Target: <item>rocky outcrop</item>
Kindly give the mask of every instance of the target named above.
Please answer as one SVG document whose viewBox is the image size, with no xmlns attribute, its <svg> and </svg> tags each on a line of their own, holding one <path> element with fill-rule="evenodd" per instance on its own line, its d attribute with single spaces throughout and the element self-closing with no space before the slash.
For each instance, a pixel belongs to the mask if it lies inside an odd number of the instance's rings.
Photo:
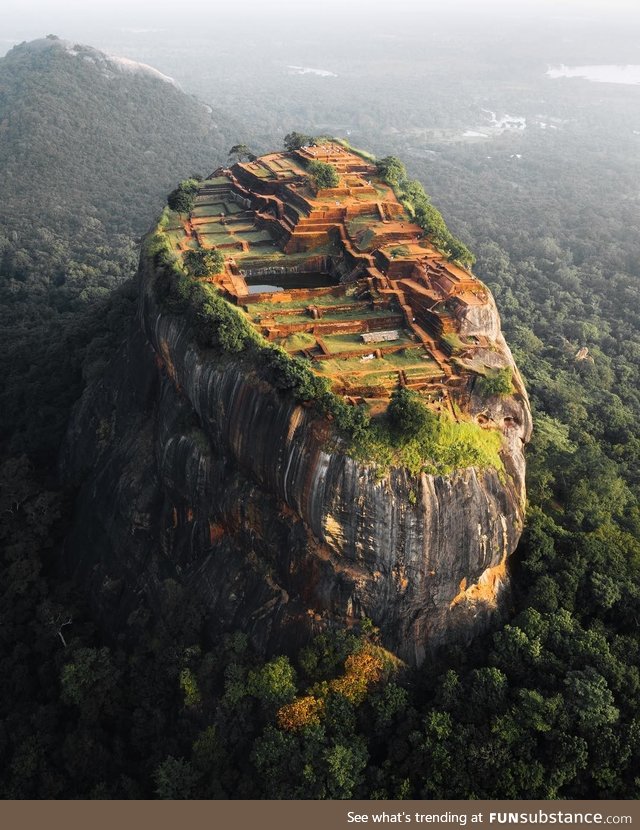
<svg viewBox="0 0 640 830">
<path fill-rule="evenodd" d="M 396 468 L 380 480 L 373 469 L 350 458 L 327 420 L 279 392 L 240 362 L 208 355 L 195 345 L 183 317 L 162 313 L 155 300 L 153 269 L 142 261 L 139 323 L 103 378 L 88 388 L 75 411 L 61 459 L 65 477 L 80 485 L 75 524 L 67 545 L 69 564 L 87 580 L 102 615 L 112 627 L 127 628 L 144 603 L 161 615 L 167 579 L 176 581 L 208 608 L 213 626 L 246 630 L 263 651 L 291 650 L 328 624 L 351 625 L 368 616 L 380 629 L 384 645 L 409 663 L 420 664 L 428 651 L 446 643 L 467 641 L 485 625 L 506 583 L 505 561 L 516 545 L 522 529 L 524 502 L 524 447 L 531 430 L 529 407 L 516 369 L 516 395 L 486 401 L 469 393 L 468 409 L 503 429 L 505 471 L 464 469 L 450 476 L 414 475 Z M 512 361 L 505 343 L 502 359 Z"/>
</svg>

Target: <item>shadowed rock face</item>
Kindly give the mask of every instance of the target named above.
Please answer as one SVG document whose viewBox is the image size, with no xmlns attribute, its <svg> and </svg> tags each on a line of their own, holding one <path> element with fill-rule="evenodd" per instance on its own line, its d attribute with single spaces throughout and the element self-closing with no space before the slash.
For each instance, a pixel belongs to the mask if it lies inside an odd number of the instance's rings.
<svg viewBox="0 0 640 830">
<path fill-rule="evenodd" d="M 505 562 L 521 534 L 524 502 L 524 447 L 532 426 L 526 393 L 515 370 L 516 395 L 485 401 L 467 393 L 466 410 L 501 425 L 505 436 L 503 458 L 507 474 L 466 469 L 449 476 L 413 476 L 398 468 L 379 481 L 372 470 L 345 455 L 326 420 L 281 394 L 238 363 L 207 358 L 192 341 L 182 318 L 161 313 L 154 300 L 152 270 L 142 263 L 139 324 L 103 378 L 88 388 L 76 409 L 63 452 L 62 466 L 67 479 L 80 484 L 76 521 L 67 546 L 70 565 L 84 576 L 107 625 L 122 630 L 144 602 L 161 615 L 164 580 L 176 580 L 205 603 L 216 626 L 247 631 L 265 652 L 294 649 L 328 624 L 350 625 L 367 615 L 380 628 L 384 645 L 409 663 L 419 664 L 430 650 L 449 642 L 465 642 L 485 626 L 506 582 Z M 512 363 L 492 300 L 482 316 L 468 322 L 469 329 L 492 331 L 500 365 Z"/>
</svg>

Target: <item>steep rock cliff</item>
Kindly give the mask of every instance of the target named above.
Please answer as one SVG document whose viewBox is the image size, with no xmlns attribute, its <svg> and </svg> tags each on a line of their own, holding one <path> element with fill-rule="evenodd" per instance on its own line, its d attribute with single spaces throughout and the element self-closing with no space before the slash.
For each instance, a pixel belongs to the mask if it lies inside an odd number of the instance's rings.
<svg viewBox="0 0 640 830">
<path fill-rule="evenodd" d="M 413 475 L 396 467 L 380 480 L 373 469 L 349 457 L 331 425 L 312 408 L 300 406 L 237 361 L 212 356 L 198 349 L 183 317 L 162 312 L 155 299 L 153 266 L 143 258 L 140 273 L 139 323 L 103 378 L 87 389 L 74 414 L 62 456 L 64 476 L 80 486 L 75 524 L 67 545 L 69 564 L 87 580 L 103 618 L 112 628 L 126 629 L 145 604 L 162 615 L 166 580 L 175 580 L 209 609 L 212 625 L 246 630 L 259 648 L 269 652 L 292 649 L 329 624 L 350 625 L 367 616 L 380 628 L 384 645 L 410 663 L 419 665 L 428 651 L 452 641 L 465 642 L 485 626 L 507 581 L 505 562 L 521 534 L 524 504 L 524 447 L 532 427 L 526 394 L 514 365 L 515 394 L 486 400 L 470 391 L 465 402 L 467 411 L 500 427 L 504 435 L 502 456 L 506 471 L 463 469 L 449 476 Z M 513 364 L 492 300 L 483 313 L 465 322 L 470 333 L 490 333 L 496 366 Z"/>
</svg>

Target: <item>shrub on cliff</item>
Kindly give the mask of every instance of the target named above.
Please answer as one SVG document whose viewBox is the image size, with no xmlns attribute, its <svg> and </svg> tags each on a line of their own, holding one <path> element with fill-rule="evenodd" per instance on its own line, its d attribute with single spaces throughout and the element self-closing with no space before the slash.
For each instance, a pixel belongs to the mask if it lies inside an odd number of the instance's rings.
<svg viewBox="0 0 640 830">
<path fill-rule="evenodd" d="M 371 421 L 366 407 L 361 405 L 355 406 L 345 404 L 343 400 L 332 394 L 332 405 L 325 410 L 329 412 L 333 415 L 339 428 L 341 429 L 357 441 L 361 439 L 368 431 L 371 425 Z"/>
<path fill-rule="evenodd" d="M 252 152 L 247 145 L 242 143 L 240 144 L 233 145 L 229 151 L 228 156 L 231 158 L 235 157 L 238 162 L 241 162 L 246 159 L 248 161 L 253 161 L 257 158 Z"/>
<path fill-rule="evenodd" d="M 215 249 L 213 250 L 196 250 L 189 251 L 185 254 L 183 259 L 184 263 L 192 275 L 197 277 L 211 275 L 220 273 L 224 267 L 224 256 L 221 251 Z"/>
<path fill-rule="evenodd" d="M 381 159 L 376 162 L 377 171 L 383 180 L 394 187 L 404 184 L 407 180 L 407 173 L 406 168 L 400 159 L 394 156 L 388 156 Z"/>
<path fill-rule="evenodd" d="M 265 364 L 268 369 L 271 381 L 276 388 L 285 391 L 290 391 L 298 401 L 302 402 L 320 399 L 329 389 L 329 384 L 327 380 L 314 374 L 304 361 L 298 358 L 292 358 L 281 347 L 272 347 L 264 350 Z"/>
<path fill-rule="evenodd" d="M 192 319 L 198 342 L 201 346 L 210 347 L 219 347 L 223 352 L 236 353 L 243 351 L 251 342 L 256 340 L 257 336 L 246 321 L 242 318 L 241 314 L 220 296 L 204 292 L 201 286 L 192 287 L 191 297 Z"/>
<path fill-rule="evenodd" d="M 294 131 L 287 134 L 284 138 L 284 146 L 286 150 L 293 151 L 312 144 L 314 140 L 312 136 Z"/>
<path fill-rule="evenodd" d="M 190 280 L 183 274 L 177 272 L 169 268 L 165 268 L 160 271 L 157 278 L 157 285 L 163 299 L 163 305 L 166 310 L 172 313 L 182 313 L 189 308 L 192 285 Z"/>
<path fill-rule="evenodd" d="M 170 208 L 180 213 L 189 213 L 193 208 L 195 201 L 195 197 L 199 184 L 196 179 L 190 178 L 182 181 L 167 197 L 167 202 Z"/>
<path fill-rule="evenodd" d="M 404 387 L 400 387 L 392 394 L 388 410 L 390 420 L 395 429 L 404 435 L 414 437 L 424 432 L 433 432 L 437 425 L 437 418 L 424 404 L 417 393 Z"/>
<path fill-rule="evenodd" d="M 470 267 L 475 263 L 476 259 L 474 255 L 462 241 L 455 237 L 451 237 L 448 243 L 448 247 L 451 259 L 459 262 L 468 267 Z"/>
<path fill-rule="evenodd" d="M 505 368 L 496 370 L 489 373 L 485 376 L 479 377 L 476 383 L 477 388 L 481 395 L 486 398 L 495 395 L 508 395 L 513 392 L 512 377 L 512 370 L 510 366 Z"/>
</svg>

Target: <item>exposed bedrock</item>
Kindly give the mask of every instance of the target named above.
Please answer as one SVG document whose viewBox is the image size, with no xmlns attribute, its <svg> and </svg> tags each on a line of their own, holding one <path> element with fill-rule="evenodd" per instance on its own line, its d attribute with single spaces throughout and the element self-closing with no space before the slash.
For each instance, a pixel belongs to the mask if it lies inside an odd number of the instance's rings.
<svg viewBox="0 0 640 830">
<path fill-rule="evenodd" d="M 465 469 L 450 476 L 411 476 L 405 469 L 394 469 L 380 481 L 372 469 L 347 457 L 326 420 L 277 391 L 240 364 L 208 357 L 193 343 L 183 318 L 161 313 L 153 298 L 153 273 L 142 268 L 139 325 L 101 380 L 90 385 L 76 408 L 62 455 L 63 474 L 80 486 L 74 527 L 67 545 L 69 564 L 86 579 L 105 624 L 124 630 L 145 603 L 156 613 L 163 614 L 163 582 L 173 578 L 206 603 L 214 626 L 247 631 L 264 652 L 295 649 L 314 632 L 332 624 L 351 625 L 366 615 L 380 628 L 384 645 L 411 664 L 421 663 L 428 651 L 448 642 L 465 642 L 485 626 L 507 581 L 505 562 L 521 534 L 524 504 L 524 445 L 531 431 L 529 406 L 516 370 L 517 394 L 487 401 L 468 396 L 467 408 L 503 429 L 505 471 Z M 494 327 L 501 360 L 512 362 L 494 313 L 472 324 Z"/>
</svg>

